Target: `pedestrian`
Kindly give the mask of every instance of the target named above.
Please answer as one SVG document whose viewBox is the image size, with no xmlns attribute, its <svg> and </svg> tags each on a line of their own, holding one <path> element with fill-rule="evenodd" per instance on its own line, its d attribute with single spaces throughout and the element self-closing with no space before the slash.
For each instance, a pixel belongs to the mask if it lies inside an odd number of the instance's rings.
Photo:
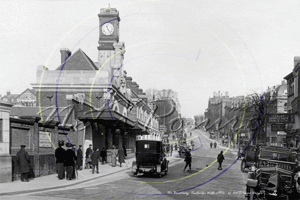
<svg viewBox="0 0 300 200">
<path fill-rule="evenodd" d="M 30 161 L 29 156 L 26 150 L 25 149 L 26 145 L 21 145 L 21 149 L 18 151 L 16 156 L 17 162 L 19 166 L 19 168 L 21 175 L 21 181 L 24 182 L 29 182 L 29 174 L 31 170 Z"/>
<path fill-rule="evenodd" d="M 212 148 L 213 144 L 213 142 L 210 142 L 210 148 Z"/>
<path fill-rule="evenodd" d="M 122 163 L 126 163 L 125 162 L 124 160 L 125 156 L 123 148 L 119 148 L 118 152 L 117 156 L 118 154 L 118 160 L 120 164 L 120 167 L 122 167 Z"/>
<path fill-rule="evenodd" d="M 218 170 L 222 170 L 222 163 L 224 159 L 225 159 L 223 155 L 223 151 L 221 151 L 219 155 L 218 153 L 217 160 L 218 163 L 219 161 L 219 165 Z"/>
<path fill-rule="evenodd" d="M 170 149 L 170 153 L 172 157 L 173 145 L 173 144 L 171 144 Z"/>
<path fill-rule="evenodd" d="M 64 145 L 64 141 L 60 140 L 59 142 L 58 140 L 58 146 L 60 147 L 56 148 L 55 152 L 56 162 L 56 168 L 58 175 L 58 179 L 61 180 L 65 178 L 65 168 L 64 164 L 66 156 L 66 152 L 63 147 Z"/>
<path fill-rule="evenodd" d="M 100 156 L 102 160 L 102 165 L 103 165 L 105 161 L 107 164 L 107 159 L 106 161 L 107 156 L 107 152 L 104 146 L 100 153 Z"/>
<path fill-rule="evenodd" d="M 217 146 L 217 143 L 215 141 L 214 143 L 214 148 L 218 147 Z"/>
<path fill-rule="evenodd" d="M 93 152 L 91 156 L 92 165 L 93 169 L 92 170 L 92 174 L 94 174 L 95 168 L 97 168 L 96 171 L 96 173 L 99 173 L 99 167 L 98 163 L 100 162 L 100 155 L 99 148 L 97 148 L 96 151 Z"/>
<path fill-rule="evenodd" d="M 125 159 L 127 157 L 127 153 L 125 145 L 123 145 L 124 154 L 125 158 L 124 156 Z"/>
<path fill-rule="evenodd" d="M 72 146 L 72 144 L 68 143 L 66 143 L 66 146 L 67 148 L 65 162 L 66 172 L 66 176 L 67 180 L 71 180 L 73 179 L 75 175 L 74 170 L 76 158 L 76 156 Z"/>
<path fill-rule="evenodd" d="M 82 170 L 83 160 L 83 156 L 81 147 L 83 146 L 81 145 L 79 145 L 79 147 L 77 151 L 77 157 L 76 162 L 77 170 Z"/>
<path fill-rule="evenodd" d="M 169 143 L 166 147 L 166 150 L 168 156 L 170 151 Z"/>
<path fill-rule="evenodd" d="M 113 145 L 112 149 L 113 147 L 113 149 L 111 153 L 112 167 L 115 167 L 116 165 L 116 158 L 118 154 L 118 151 L 114 145 Z"/>
<path fill-rule="evenodd" d="M 192 139 L 191 142 L 192 150 L 194 150 L 194 141 Z"/>
<path fill-rule="evenodd" d="M 192 132 L 190 132 L 190 136 L 192 136 Z"/>
<path fill-rule="evenodd" d="M 90 143 L 89 148 L 87 148 L 85 155 L 86 163 L 85 168 L 91 168 L 92 167 L 91 162 L 91 158 L 90 158 L 93 152 L 92 147 L 92 143 L 91 145 Z"/>
<path fill-rule="evenodd" d="M 190 151 L 190 149 L 188 150 L 186 150 L 185 155 L 185 159 L 183 160 L 187 163 L 186 164 L 183 171 L 185 171 L 186 167 L 189 166 L 189 170 L 187 171 L 191 171 L 191 165 L 192 159 Z"/>
<path fill-rule="evenodd" d="M 175 143 L 175 150 L 177 150 L 177 143 Z"/>
</svg>

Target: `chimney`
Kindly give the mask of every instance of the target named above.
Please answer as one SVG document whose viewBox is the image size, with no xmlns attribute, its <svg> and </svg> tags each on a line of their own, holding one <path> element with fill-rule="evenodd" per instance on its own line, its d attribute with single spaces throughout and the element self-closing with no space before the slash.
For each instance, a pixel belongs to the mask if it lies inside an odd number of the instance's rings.
<svg viewBox="0 0 300 200">
<path fill-rule="evenodd" d="M 11 95 L 11 94 L 10 90 L 7 90 L 7 95 L 6 93 L 7 96 Z"/>
<path fill-rule="evenodd" d="M 71 56 L 71 51 L 69 49 L 65 48 L 61 48 L 60 50 L 61 54 L 61 63 L 62 65 L 65 61 L 66 60 Z"/>
<path fill-rule="evenodd" d="M 294 66 L 295 68 L 297 64 L 300 60 L 300 56 L 295 56 L 294 59 Z"/>
<path fill-rule="evenodd" d="M 213 92 L 213 98 L 217 97 L 216 96 L 216 92 Z"/>
<path fill-rule="evenodd" d="M 225 92 L 225 97 L 229 97 L 228 91 Z"/>
</svg>

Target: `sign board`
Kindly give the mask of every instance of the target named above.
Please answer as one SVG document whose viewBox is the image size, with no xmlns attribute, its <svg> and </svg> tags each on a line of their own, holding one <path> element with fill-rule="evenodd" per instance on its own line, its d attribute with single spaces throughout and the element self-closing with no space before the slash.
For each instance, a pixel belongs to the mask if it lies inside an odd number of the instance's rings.
<svg viewBox="0 0 300 200">
<path fill-rule="evenodd" d="M 51 137 L 51 132 L 39 131 L 39 147 L 51 147 L 51 139 L 50 141 Z"/>
<path fill-rule="evenodd" d="M 285 124 L 271 124 L 271 131 L 284 131 L 285 129 Z"/>
<path fill-rule="evenodd" d="M 160 131 L 166 133 L 167 131 L 167 127 L 163 125 L 160 125 L 159 128 Z"/>
<path fill-rule="evenodd" d="M 294 121 L 294 115 L 288 114 L 270 114 L 272 115 L 268 115 L 267 118 L 267 122 L 270 123 L 293 123 Z"/>
</svg>

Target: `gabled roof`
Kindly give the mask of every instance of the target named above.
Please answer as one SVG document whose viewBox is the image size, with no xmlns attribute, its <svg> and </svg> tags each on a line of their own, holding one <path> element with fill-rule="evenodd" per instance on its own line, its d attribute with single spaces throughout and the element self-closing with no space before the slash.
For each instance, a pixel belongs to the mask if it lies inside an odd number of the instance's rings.
<svg viewBox="0 0 300 200">
<path fill-rule="evenodd" d="M 75 53 L 70 56 L 65 62 L 66 63 L 62 63 L 56 70 L 98 70 L 97 66 L 94 63 L 81 49 L 78 49 Z"/>
<path fill-rule="evenodd" d="M 15 98 L 18 98 L 19 97 L 27 91 L 28 91 L 35 95 L 36 96 L 35 90 L 33 89 L 26 88 L 28 89 L 25 90 Z"/>
</svg>

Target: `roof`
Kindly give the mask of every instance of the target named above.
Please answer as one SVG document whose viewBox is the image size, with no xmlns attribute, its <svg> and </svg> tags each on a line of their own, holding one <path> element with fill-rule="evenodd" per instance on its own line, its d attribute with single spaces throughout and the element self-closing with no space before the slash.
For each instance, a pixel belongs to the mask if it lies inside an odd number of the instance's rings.
<svg viewBox="0 0 300 200">
<path fill-rule="evenodd" d="M 31 92 L 32 94 L 36 96 L 36 93 L 34 89 L 30 89 L 28 88 L 25 90 L 15 98 L 18 98 L 19 97 L 27 91 Z"/>
<path fill-rule="evenodd" d="M 78 49 L 75 53 L 70 56 L 66 61 L 59 66 L 56 70 L 98 70 L 98 69 L 94 62 L 80 49 Z"/>
</svg>

